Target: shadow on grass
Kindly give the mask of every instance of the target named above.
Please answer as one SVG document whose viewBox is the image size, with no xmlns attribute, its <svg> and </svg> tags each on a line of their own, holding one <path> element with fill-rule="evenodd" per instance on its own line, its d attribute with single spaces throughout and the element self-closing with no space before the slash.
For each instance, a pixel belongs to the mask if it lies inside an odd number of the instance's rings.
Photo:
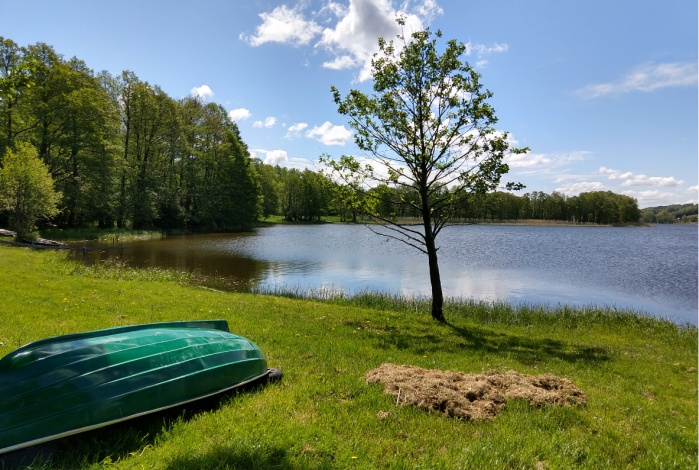
<svg viewBox="0 0 699 470">
<path fill-rule="evenodd" d="M 583 345 L 559 340 L 532 338 L 522 335 L 502 333 L 476 326 L 466 328 L 450 324 L 446 324 L 453 334 L 437 335 L 432 328 L 422 330 L 417 326 L 404 326 L 379 329 L 364 329 L 365 335 L 369 338 L 374 339 L 379 349 L 390 349 L 409 350 L 418 355 L 422 355 L 438 352 L 444 352 L 452 354 L 461 354 L 466 353 L 498 356 L 513 359 L 525 365 L 531 365 L 550 360 L 560 360 L 572 363 L 599 363 L 608 361 L 610 357 L 609 351 L 605 348 Z M 354 328 L 366 326 L 360 323 L 349 322 L 348 325 Z"/>
<path fill-rule="evenodd" d="M 287 459 L 287 450 L 280 448 L 264 448 L 260 447 L 244 449 L 232 449 L 221 447 L 212 450 L 201 456 L 180 456 L 171 460 L 165 468 L 175 470 L 226 469 L 239 469 L 243 470 L 262 469 L 288 469 L 297 468 Z"/>
<path fill-rule="evenodd" d="M 571 363 L 583 362 L 592 363 L 607 362 L 610 358 L 609 352 L 604 348 L 576 344 L 548 338 L 544 339 L 533 339 L 526 336 L 498 333 L 478 328 L 464 328 L 449 324 L 450 328 L 462 339 L 462 345 L 468 350 L 476 350 L 494 354 L 508 355 L 524 364 L 532 364 L 547 360 L 554 359 L 562 360 Z"/>
</svg>

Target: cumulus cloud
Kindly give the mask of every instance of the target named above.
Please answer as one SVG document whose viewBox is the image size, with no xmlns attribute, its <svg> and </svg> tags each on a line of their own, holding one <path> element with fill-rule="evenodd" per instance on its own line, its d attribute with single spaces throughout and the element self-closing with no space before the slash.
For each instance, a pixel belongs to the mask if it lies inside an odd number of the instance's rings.
<svg viewBox="0 0 699 470">
<path fill-rule="evenodd" d="M 591 84 L 584 87 L 576 92 L 578 96 L 587 99 L 593 99 L 607 95 L 634 92 L 652 92 L 663 88 L 689 86 L 697 86 L 698 72 L 697 63 L 682 63 L 676 62 L 659 64 L 649 63 L 641 65 L 631 72 L 617 81 L 605 83 Z"/>
<path fill-rule="evenodd" d="M 259 15 L 262 20 L 262 24 L 257 27 L 254 35 L 250 36 L 241 33 L 240 38 L 253 46 L 258 46 L 270 42 L 289 44 L 296 46 L 308 45 L 323 29 L 314 20 L 306 20 L 304 17 L 300 7 L 290 8 L 285 5 L 282 5 L 275 8 L 270 13 L 262 13 Z"/>
<path fill-rule="evenodd" d="M 356 67 L 362 63 L 355 58 L 349 55 L 343 55 L 337 57 L 331 61 L 323 62 L 323 67 L 333 70 L 342 70 Z"/>
<path fill-rule="evenodd" d="M 203 85 L 201 86 L 192 88 L 190 92 L 192 96 L 200 98 L 206 100 L 213 97 L 214 93 L 208 85 Z"/>
<path fill-rule="evenodd" d="M 634 191 L 632 190 L 628 190 L 621 193 L 627 196 L 635 198 L 637 200 L 639 208 L 652 207 L 675 204 L 679 202 L 677 193 L 658 190 Z M 694 201 L 686 201 L 689 202 L 696 202 Z"/>
<path fill-rule="evenodd" d="M 568 196 L 574 196 L 584 192 L 599 191 L 605 191 L 605 186 L 600 182 L 579 182 L 567 183 L 555 189 L 555 191 L 562 193 Z"/>
<path fill-rule="evenodd" d="M 506 159 L 506 163 L 512 168 L 528 168 L 546 166 L 551 163 L 551 158 L 543 154 L 525 153 L 527 154 L 511 154 Z"/>
<path fill-rule="evenodd" d="M 277 165 L 283 165 L 289 161 L 288 154 L 285 150 L 277 149 L 273 150 L 259 149 L 251 149 L 250 152 L 252 158 L 258 158 L 266 164 L 274 166 Z"/>
<path fill-rule="evenodd" d="M 526 169 L 532 169 L 536 168 L 539 171 L 546 168 L 552 169 L 567 165 L 579 161 L 585 160 L 590 153 L 587 151 L 570 151 L 572 152 L 550 154 L 534 153 L 529 152 L 524 154 L 511 154 L 506 157 L 505 161 L 511 168 Z M 517 146 L 517 141 L 511 138 L 510 145 Z"/>
<path fill-rule="evenodd" d="M 371 78 L 371 59 L 374 53 L 378 51 L 378 38 L 394 39 L 400 32 L 400 28 L 395 20 L 398 15 L 403 14 L 406 18 L 406 31 L 423 30 L 423 21 L 414 13 L 397 10 L 386 0 L 351 0 L 348 9 L 341 11 L 342 15 L 333 28 L 325 28 L 316 47 L 321 47 L 336 56 L 334 60 L 325 62 L 322 67 L 334 69 L 361 66 L 359 81 L 363 81 Z"/>
<path fill-rule="evenodd" d="M 256 121 L 253 123 L 253 127 L 260 128 L 264 127 L 267 128 L 273 128 L 277 121 L 275 117 L 268 117 L 263 121 Z"/>
<path fill-rule="evenodd" d="M 650 177 L 644 174 L 635 174 L 631 172 L 624 172 L 617 170 L 604 167 L 599 168 L 599 173 L 608 175 L 608 179 L 621 181 L 621 187 L 636 186 L 672 187 L 683 185 L 684 180 L 678 180 L 671 176 L 669 177 L 658 177 L 654 176 Z"/>
<path fill-rule="evenodd" d="M 348 130 L 343 126 L 332 125 L 328 120 L 320 126 L 316 126 L 312 129 L 306 132 L 306 137 L 319 141 L 326 145 L 337 145 L 341 146 L 346 144 L 349 139 L 351 138 L 352 132 Z"/>
<path fill-rule="evenodd" d="M 308 127 L 308 124 L 303 122 L 298 122 L 300 123 L 296 123 L 289 127 L 287 133 L 285 137 L 288 138 L 294 138 L 299 137 L 304 130 Z"/>
<path fill-rule="evenodd" d="M 371 59 L 374 53 L 378 51 L 378 38 L 393 39 L 401 32 L 395 20 L 399 16 L 403 16 L 406 22 L 405 27 L 406 33 L 423 29 L 435 17 L 444 13 L 435 0 L 404 0 L 395 8 L 391 0 L 350 0 L 348 5 L 330 1 L 319 10 L 306 15 L 304 10 L 308 5 L 303 2 L 292 9 L 283 4 L 269 12 L 260 14 L 262 22 L 251 37 L 241 33 L 240 38 L 255 47 L 269 42 L 275 42 L 297 46 L 308 45 L 315 41 L 315 47 L 325 50 L 332 58 L 323 63 L 323 67 L 335 70 L 341 70 L 351 68 L 361 68 L 358 79 L 362 81 L 371 78 Z M 324 28 L 319 26 L 320 22 L 330 25 Z"/>
<path fill-rule="evenodd" d="M 244 108 L 238 108 L 231 110 L 228 114 L 229 118 L 233 121 L 238 121 L 247 119 L 251 116 L 251 112 L 248 109 Z"/>
</svg>

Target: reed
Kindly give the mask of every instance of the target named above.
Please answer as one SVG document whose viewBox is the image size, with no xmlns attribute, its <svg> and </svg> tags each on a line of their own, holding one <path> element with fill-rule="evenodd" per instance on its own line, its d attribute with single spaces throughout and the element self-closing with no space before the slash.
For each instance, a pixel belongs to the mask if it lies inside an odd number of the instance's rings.
<svg viewBox="0 0 699 470">
<path fill-rule="evenodd" d="M 162 238 L 164 235 L 163 231 L 152 230 L 114 229 L 81 228 L 79 229 L 44 229 L 40 231 L 41 237 L 53 240 L 62 241 L 91 241 L 95 240 L 105 243 L 114 243 Z"/>
</svg>

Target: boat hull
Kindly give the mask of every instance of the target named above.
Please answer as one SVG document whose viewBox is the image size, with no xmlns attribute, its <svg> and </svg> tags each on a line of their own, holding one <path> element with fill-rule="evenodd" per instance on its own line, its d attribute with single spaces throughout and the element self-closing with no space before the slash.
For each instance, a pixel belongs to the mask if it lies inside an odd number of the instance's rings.
<svg viewBox="0 0 699 470">
<path fill-rule="evenodd" d="M 0 454 L 177 406 L 236 388 L 266 376 L 269 372 L 264 354 L 251 340 L 229 333 L 226 321 L 219 320 L 200 322 L 176 322 L 129 326 L 56 337 L 38 341 L 19 348 L 0 360 Z"/>
</svg>

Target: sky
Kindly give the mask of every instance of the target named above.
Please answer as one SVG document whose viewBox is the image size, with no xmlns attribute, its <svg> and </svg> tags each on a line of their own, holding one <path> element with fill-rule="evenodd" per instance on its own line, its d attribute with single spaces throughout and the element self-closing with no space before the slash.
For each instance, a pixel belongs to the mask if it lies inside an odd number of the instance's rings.
<svg viewBox="0 0 699 470">
<path fill-rule="evenodd" d="M 355 88 L 371 94 L 370 58 L 377 50 L 378 38 L 394 39 L 399 32 L 394 17 L 404 14 L 411 29 L 442 30 L 444 40 L 455 39 L 467 45 L 463 59 L 481 74 L 481 83 L 495 94 L 491 101 L 499 120 L 495 128 L 508 133 L 517 146 L 531 148 L 527 154 L 508 159 L 510 171 L 503 180 L 525 183 L 527 191 L 560 192 L 570 197 L 586 191 L 608 190 L 636 198 L 640 208 L 698 201 L 698 163 L 697 0 L 600 0 L 572 1 L 550 0 L 311 0 L 300 1 L 256 0 L 0 0 L 0 35 L 23 46 L 44 42 L 65 58 L 78 57 L 96 72 L 104 70 L 115 76 L 127 69 L 177 100 L 192 94 L 223 106 L 237 125 L 253 156 L 270 164 L 301 169 L 321 169 L 318 159 L 321 154 L 364 156 L 354 143 L 352 130 L 333 102 L 330 88 L 335 85 L 343 95 Z"/>
</svg>

